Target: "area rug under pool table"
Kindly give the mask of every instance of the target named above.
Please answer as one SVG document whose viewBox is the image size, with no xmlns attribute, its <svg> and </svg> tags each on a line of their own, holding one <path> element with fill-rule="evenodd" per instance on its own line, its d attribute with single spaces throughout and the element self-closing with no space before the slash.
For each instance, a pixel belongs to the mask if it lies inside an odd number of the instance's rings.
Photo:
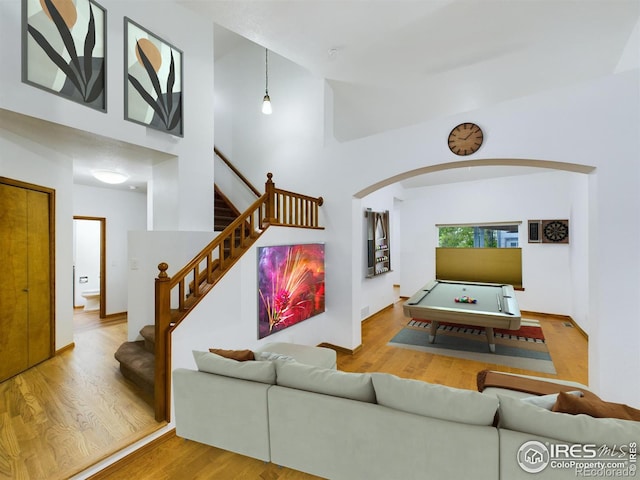
<svg viewBox="0 0 640 480">
<path fill-rule="evenodd" d="M 484 328 L 480 327 L 440 323 L 434 344 L 428 341 L 430 321 L 412 319 L 402 330 L 391 339 L 388 345 L 396 347 L 411 349 L 439 355 L 465 359 L 552 374 L 557 373 L 545 342 L 544 336 L 539 322 L 535 320 L 522 318 L 520 330 L 514 331 L 498 329 L 494 329 L 496 352 L 490 353 Z"/>
</svg>

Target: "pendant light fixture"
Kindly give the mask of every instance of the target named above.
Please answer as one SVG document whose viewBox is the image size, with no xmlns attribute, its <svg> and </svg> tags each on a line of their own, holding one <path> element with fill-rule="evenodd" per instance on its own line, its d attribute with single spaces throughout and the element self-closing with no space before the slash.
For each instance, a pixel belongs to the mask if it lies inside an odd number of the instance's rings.
<svg viewBox="0 0 640 480">
<path fill-rule="evenodd" d="M 270 98 L 268 92 L 268 49 L 265 49 L 265 94 L 263 100 L 262 109 L 262 113 L 268 115 L 272 114 L 272 108 Z"/>
</svg>

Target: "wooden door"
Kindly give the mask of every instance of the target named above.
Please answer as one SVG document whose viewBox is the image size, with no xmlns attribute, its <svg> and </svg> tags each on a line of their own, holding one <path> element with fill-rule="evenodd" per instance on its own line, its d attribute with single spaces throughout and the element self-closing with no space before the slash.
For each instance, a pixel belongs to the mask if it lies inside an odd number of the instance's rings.
<svg viewBox="0 0 640 480">
<path fill-rule="evenodd" d="M 52 357 L 54 348 L 53 333 L 52 297 L 53 293 L 52 274 L 51 224 L 52 194 L 28 188 L 18 182 L 5 183 L 5 179 L 0 179 L 0 263 L 4 272 L 0 277 L 0 382 Z"/>
</svg>

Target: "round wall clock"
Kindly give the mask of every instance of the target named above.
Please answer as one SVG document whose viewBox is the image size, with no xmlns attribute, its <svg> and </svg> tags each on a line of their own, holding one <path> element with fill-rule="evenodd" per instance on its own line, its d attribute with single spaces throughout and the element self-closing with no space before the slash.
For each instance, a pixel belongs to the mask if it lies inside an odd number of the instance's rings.
<svg viewBox="0 0 640 480">
<path fill-rule="evenodd" d="M 477 124 L 467 122 L 456 126 L 450 133 L 448 139 L 448 145 L 450 149 L 454 154 L 462 156 L 470 155 L 478 150 L 482 144 L 483 140 L 483 133 L 481 129 Z"/>
<path fill-rule="evenodd" d="M 558 243 L 561 242 L 565 242 L 568 238 L 568 227 L 567 223 L 559 220 L 549 221 L 545 226 L 544 224 L 543 233 L 546 239 L 550 242 Z"/>
</svg>

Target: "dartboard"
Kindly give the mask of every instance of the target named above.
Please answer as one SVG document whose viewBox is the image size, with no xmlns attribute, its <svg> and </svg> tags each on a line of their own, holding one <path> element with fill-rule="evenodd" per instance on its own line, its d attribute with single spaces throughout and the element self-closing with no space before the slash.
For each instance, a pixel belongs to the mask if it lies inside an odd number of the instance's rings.
<svg viewBox="0 0 640 480">
<path fill-rule="evenodd" d="M 561 242 L 565 241 L 568 237 L 568 227 L 567 223 L 558 220 L 554 220 L 547 223 L 544 227 L 543 232 L 546 240 L 553 242 Z"/>
</svg>

